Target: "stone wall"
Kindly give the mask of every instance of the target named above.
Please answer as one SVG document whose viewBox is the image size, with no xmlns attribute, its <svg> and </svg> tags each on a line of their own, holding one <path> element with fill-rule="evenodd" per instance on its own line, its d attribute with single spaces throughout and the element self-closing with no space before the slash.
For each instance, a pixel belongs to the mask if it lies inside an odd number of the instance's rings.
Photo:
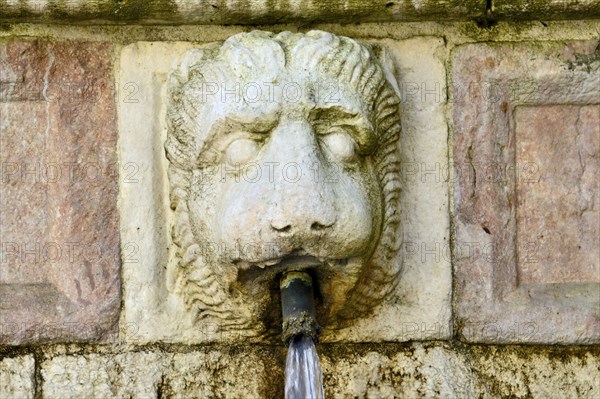
<svg viewBox="0 0 600 399">
<path fill-rule="evenodd" d="M 439 20 L 477 20 L 481 23 L 488 24 L 498 20 L 571 19 L 597 18 L 600 14 L 600 6 L 596 0 L 424 0 L 420 1 L 400 0 L 355 0 L 347 1 L 333 0 L 326 3 L 313 0 L 266 1 L 254 0 L 213 1 L 205 0 L 194 1 L 174 0 L 123 0 L 119 1 L 107 0 L 30 0 L 26 1 L 2 0 L 0 4 L 0 15 L 8 21 L 25 22 L 60 22 L 77 23 L 81 22 L 167 24 L 171 23 L 234 24 L 312 23 L 334 22 L 340 23 Z"/>
<path fill-rule="evenodd" d="M 364 398 L 469 398 L 528 397 L 551 398 L 596 398 L 599 392 L 598 383 L 599 352 L 597 347 L 503 346 L 468 345 L 457 343 L 430 342 L 406 344 L 326 344 L 318 346 L 324 374 L 325 392 L 327 398 Z M 130 398 L 277 398 L 282 397 L 285 348 L 272 346 L 259 347 L 237 346 L 219 347 L 177 346 L 146 346 L 140 347 L 55 345 L 8 355 L 1 363 L 0 392 L 3 398 Z"/>
<path fill-rule="evenodd" d="M 401 140 L 404 273 L 395 295 L 355 327 L 324 338 L 319 347 L 327 397 L 451 397 L 594 398 L 600 396 L 600 277 L 598 183 L 600 156 L 600 23 L 596 20 L 499 22 L 488 28 L 474 21 L 436 22 L 386 22 L 343 25 L 325 22 L 258 26 L 270 31 L 319 29 L 387 47 L 398 70 L 403 132 Z M 152 132 L 160 124 L 153 109 L 161 100 L 156 88 L 172 58 L 194 45 L 219 41 L 255 26 L 51 25 L 21 23 L 0 25 L 0 158 L 1 162 L 0 229 L 0 398 L 99 398 L 282 397 L 285 348 L 274 340 L 251 345 L 238 337 L 215 337 L 209 325 L 197 335 L 173 334 L 178 329 L 156 323 L 151 315 L 157 304 L 147 259 L 160 259 L 165 249 L 157 247 L 164 227 L 155 205 L 163 184 L 155 181 L 160 146 Z M 415 6 L 416 2 L 396 2 L 387 8 Z M 598 2 L 579 2 L 576 7 L 598 8 Z M 511 6 L 494 5 L 510 15 Z"/>
</svg>

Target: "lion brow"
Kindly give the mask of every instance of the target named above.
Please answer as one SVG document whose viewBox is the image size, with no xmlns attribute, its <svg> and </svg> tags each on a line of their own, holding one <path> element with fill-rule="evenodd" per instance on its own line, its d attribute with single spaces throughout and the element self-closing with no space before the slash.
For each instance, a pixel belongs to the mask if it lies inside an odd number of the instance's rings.
<svg viewBox="0 0 600 399">
<path fill-rule="evenodd" d="M 352 135 L 359 145 L 361 152 L 367 153 L 372 151 L 377 142 L 373 127 L 367 118 L 361 112 L 348 109 L 341 106 L 335 106 L 331 107 L 315 108 L 311 114 L 311 118 L 318 124 L 322 121 L 337 121 L 332 125 L 347 127 Z"/>
<path fill-rule="evenodd" d="M 255 133 L 267 133 L 277 126 L 279 115 L 278 113 L 271 115 L 257 117 L 256 115 L 234 114 L 229 114 L 224 117 L 213 124 L 213 130 L 224 131 L 225 134 L 236 130 L 246 130 Z"/>
</svg>

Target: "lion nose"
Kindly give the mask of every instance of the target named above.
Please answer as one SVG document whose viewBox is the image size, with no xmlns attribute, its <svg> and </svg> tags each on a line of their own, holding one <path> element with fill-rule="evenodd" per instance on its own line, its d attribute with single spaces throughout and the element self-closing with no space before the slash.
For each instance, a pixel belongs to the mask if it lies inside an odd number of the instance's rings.
<svg viewBox="0 0 600 399">
<path fill-rule="evenodd" d="M 277 233 L 294 235 L 299 234 L 321 234 L 334 227 L 336 219 L 333 208 L 325 204 L 319 204 L 304 206 L 300 203 L 299 206 L 286 207 L 275 212 L 270 224 L 272 229 Z"/>
<path fill-rule="evenodd" d="M 271 220 L 271 228 L 278 233 L 284 233 L 294 234 L 300 232 L 319 233 L 324 232 L 333 227 L 335 223 L 335 217 L 328 217 L 328 213 L 322 212 L 323 217 L 319 218 L 300 218 L 296 217 L 290 218 L 286 218 L 285 216 Z M 288 219 L 294 219 L 293 222 Z"/>
<path fill-rule="evenodd" d="M 276 233 L 298 235 L 321 235 L 326 233 L 334 227 L 337 219 L 334 194 L 331 185 L 321 180 L 316 180 L 306 174 L 296 181 L 280 181 L 275 185 L 274 201 L 272 205 L 270 221 L 271 227 Z"/>
<path fill-rule="evenodd" d="M 310 125 L 301 123 L 294 123 L 279 131 L 274 140 L 285 140 L 285 144 L 278 147 L 285 149 L 277 151 L 277 159 L 283 166 L 283 177 L 276 181 L 274 187 L 274 200 L 272 204 L 270 223 L 272 230 L 280 234 L 320 236 L 326 233 L 334 227 L 337 219 L 334 191 L 331 183 L 320 177 L 315 172 L 326 167 L 319 153 L 319 148 Z"/>
</svg>

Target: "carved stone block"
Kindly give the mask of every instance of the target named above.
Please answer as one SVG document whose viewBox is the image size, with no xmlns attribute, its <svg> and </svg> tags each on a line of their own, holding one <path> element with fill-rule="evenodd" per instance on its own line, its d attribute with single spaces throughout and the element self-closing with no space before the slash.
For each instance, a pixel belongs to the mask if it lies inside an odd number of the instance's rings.
<svg viewBox="0 0 600 399">
<path fill-rule="evenodd" d="M 9 357 L 3 358 L 0 362 L 0 397 L 5 398 L 32 398 L 35 394 L 34 380 L 35 362 L 33 355 L 25 355 L 27 356 Z"/>
<path fill-rule="evenodd" d="M 398 300 L 403 243 L 402 219 L 418 225 L 418 221 L 401 214 L 402 201 L 409 203 L 433 188 L 435 195 L 425 202 L 438 208 L 417 210 L 422 220 L 437 218 L 433 238 L 447 241 L 446 182 L 433 179 L 418 189 L 400 193 L 402 143 L 406 140 L 407 148 L 425 151 L 435 148 L 432 164 L 446 161 L 442 93 L 424 100 L 420 95 L 408 99 L 407 137 L 399 139 L 401 90 L 393 70 L 406 64 L 417 70 L 402 53 L 428 48 L 429 54 L 419 60 L 431 66 L 424 75 L 412 75 L 419 86 L 426 77 L 433 88 L 444 75 L 443 66 L 433 51 L 443 45 L 439 39 L 420 39 L 399 43 L 364 44 L 323 32 L 303 34 L 255 32 L 233 36 L 224 43 L 196 46 L 171 43 L 138 44 L 126 47 L 121 55 L 122 71 L 119 79 L 122 162 L 138 170 L 137 179 L 122 182 L 122 225 L 125 289 L 125 319 L 122 327 L 129 340 L 149 341 L 153 339 L 193 342 L 277 339 L 281 322 L 277 280 L 285 270 L 307 269 L 316 282 L 318 317 L 324 328 L 322 340 L 401 340 L 415 338 L 406 334 L 406 314 L 417 315 L 410 326 L 411 333 L 441 337 L 448 334 L 450 274 L 449 261 L 432 260 L 409 268 L 408 287 L 419 279 L 433 282 L 408 302 Z M 418 131 L 430 110 L 434 112 L 427 134 Z M 424 324 L 430 329 L 424 334 L 419 330 Z M 425 304 L 434 306 L 423 314 Z M 419 163 L 418 155 L 407 159 Z M 422 232 L 414 229 L 411 238 Z"/>
<path fill-rule="evenodd" d="M 116 151 L 116 118 L 112 72 L 112 46 L 102 43 L 57 42 L 8 40 L 0 44 L 0 159 L 1 163 L 0 188 L 0 303 L 0 342 L 11 344 L 54 341 L 107 341 L 116 331 L 120 302 Z"/>
<path fill-rule="evenodd" d="M 600 338 L 600 255 L 598 251 L 600 215 L 598 189 L 600 123 L 600 63 L 594 53 L 598 42 L 577 42 L 573 43 L 466 45 L 454 50 L 452 75 L 454 138 L 455 202 L 454 206 L 456 274 L 455 296 L 459 333 L 469 341 L 498 342 L 581 343 L 599 342 Z"/>
</svg>

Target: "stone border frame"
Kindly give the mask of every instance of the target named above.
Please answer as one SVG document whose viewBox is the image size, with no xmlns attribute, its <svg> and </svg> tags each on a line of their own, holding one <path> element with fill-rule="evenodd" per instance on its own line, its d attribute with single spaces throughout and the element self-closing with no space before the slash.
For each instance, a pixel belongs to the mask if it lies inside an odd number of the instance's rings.
<svg viewBox="0 0 600 399">
<path fill-rule="evenodd" d="M 518 168 L 516 155 L 515 114 L 519 106 L 573 105 L 598 104 L 600 96 L 600 69 L 591 67 L 597 42 L 575 42 L 567 43 L 547 42 L 534 44 L 520 43 L 469 44 L 455 48 L 451 57 L 452 102 L 454 182 L 453 246 L 455 265 L 454 294 L 455 328 L 461 338 L 470 342 L 569 343 L 587 344 L 600 342 L 600 283 L 518 284 L 517 191 Z M 487 172 L 477 174 L 477 165 L 501 166 L 505 173 L 491 181 Z M 477 249 L 491 248 L 491 258 Z"/>
</svg>

